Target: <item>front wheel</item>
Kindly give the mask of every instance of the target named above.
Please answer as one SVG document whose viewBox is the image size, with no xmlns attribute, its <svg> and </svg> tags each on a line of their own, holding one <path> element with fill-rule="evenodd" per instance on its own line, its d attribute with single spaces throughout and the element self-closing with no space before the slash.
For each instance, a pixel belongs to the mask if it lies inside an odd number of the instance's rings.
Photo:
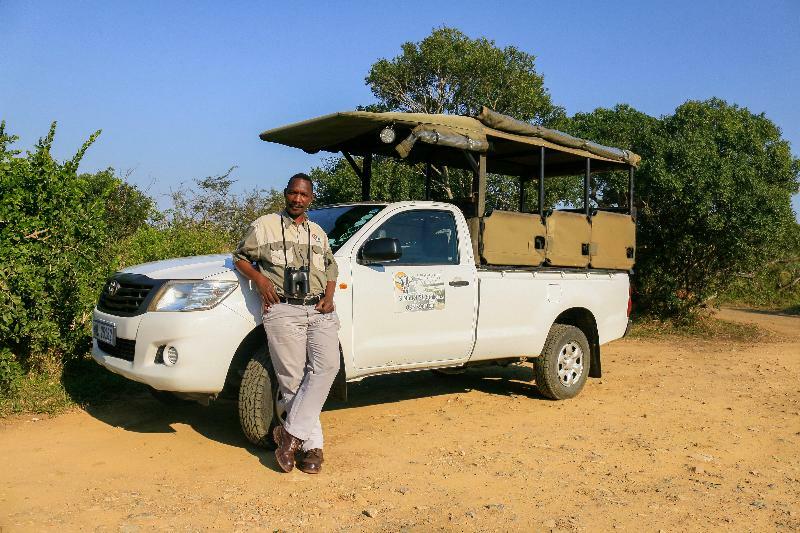
<svg viewBox="0 0 800 533">
<path fill-rule="evenodd" d="M 561 324 L 553 324 L 546 340 L 542 353 L 536 360 L 534 364 L 536 385 L 541 394 L 550 399 L 559 400 L 573 398 L 582 390 L 588 376 L 590 368 L 590 353 L 589 344 L 583 332 L 578 327 Z"/>
<path fill-rule="evenodd" d="M 278 415 L 276 411 L 276 393 L 278 388 L 274 370 L 266 348 L 258 351 L 248 363 L 243 375 L 239 393 L 239 416 L 242 429 L 248 440 L 257 446 L 269 449 L 275 449 L 276 445 L 272 436 L 272 430 L 279 422 Z"/>
</svg>

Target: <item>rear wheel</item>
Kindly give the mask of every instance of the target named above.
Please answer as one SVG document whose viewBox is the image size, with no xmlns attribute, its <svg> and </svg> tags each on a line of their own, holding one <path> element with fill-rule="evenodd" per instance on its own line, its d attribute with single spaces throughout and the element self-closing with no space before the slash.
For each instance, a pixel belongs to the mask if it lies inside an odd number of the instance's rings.
<svg viewBox="0 0 800 533">
<path fill-rule="evenodd" d="M 248 363 L 245 369 L 239 392 L 239 416 L 242 429 L 248 440 L 257 446 L 269 449 L 275 449 L 276 445 L 272 436 L 272 430 L 280 422 L 276 410 L 276 393 L 278 389 L 274 370 L 269 355 L 265 347 L 258 351 Z"/>
<path fill-rule="evenodd" d="M 554 324 L 551 328 L 541 354 L 534 363 L 536 384 L 541 394 L 551 399 L 559 400 L 572 398 L 580 392 L 585 384 L 590 368 L 590 353 L 589 344 L 583 332 L 578 327 L 562 324 Z"/>
</svg>

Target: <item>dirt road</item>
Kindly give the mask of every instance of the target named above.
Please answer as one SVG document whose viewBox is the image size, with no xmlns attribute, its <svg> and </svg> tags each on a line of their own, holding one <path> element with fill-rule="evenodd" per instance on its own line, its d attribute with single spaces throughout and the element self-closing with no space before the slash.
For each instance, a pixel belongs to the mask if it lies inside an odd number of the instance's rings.
<svg viewBox="0 0 800 533">
<path fill-rule="evenodd" d="M 158 529 L 408 531 L 448 530 L 601 531 L 613 529 L 642 531 L 731 530 L 800 530 L 800 318 L 724 310 L 723 318 L 756 323 L 776 333 L 765 343 L 737 345 L 676 339 L 660 341 L 622 340 L 605 347 L 602 380 L 590 380 L 580 397 L 564 402 L 547 401 L 536 393 L 529 368 L 474 369 L 463 375 L 441 378 L 425 372 L 376 378 L 352 386 L 348 405 L 330 405 L 322 416 L 327 435 L 325 472 L 318 476 L 278 473 L 271 453 L 249 447 L 239 430 L 234 404 L 167 409 L 144 395 L 87 411 L 79 410 L 51 419 L 18 418 L 0 423 L 0 531 L 85 530 L 134 532 Z"/>
</svg>

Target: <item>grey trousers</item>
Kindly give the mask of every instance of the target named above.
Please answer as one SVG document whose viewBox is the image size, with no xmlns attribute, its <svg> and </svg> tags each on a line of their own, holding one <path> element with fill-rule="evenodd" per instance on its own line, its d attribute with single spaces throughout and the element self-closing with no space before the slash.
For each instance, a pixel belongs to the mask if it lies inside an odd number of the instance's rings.
<svg viewBox="0 0 800 533">
<path fill-rule="evenodd" d="M 284 407 L 287 414 L 284 427 L 292 435 L 304 441 L 303 450 L 323 448 L 323 435 L 319 416 L 339 369 L 340 362 L 338 334 L 339 322 L 336 312 L 322 314 L 311 306 L 280 303 L 272 306 L 263 316 L 263 323 L 267 336 L 271 359 L 274 367 L 280 392 L 279 406 Z"/>
</svg>

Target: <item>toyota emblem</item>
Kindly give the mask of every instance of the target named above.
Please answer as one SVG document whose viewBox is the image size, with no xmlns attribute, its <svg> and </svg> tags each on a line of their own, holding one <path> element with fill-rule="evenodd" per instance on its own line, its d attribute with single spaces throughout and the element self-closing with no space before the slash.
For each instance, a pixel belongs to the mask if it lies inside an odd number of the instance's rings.
<svg viewBox="0 0 800 533">
<path fill-rule="evenodd" d="M 115 280 L 113 280 L 108 283 L 106 290 L 106 292 L 109 296 L 113 296 L 120 290 L 121 286 L 119 282 Z"/>
</svg>

